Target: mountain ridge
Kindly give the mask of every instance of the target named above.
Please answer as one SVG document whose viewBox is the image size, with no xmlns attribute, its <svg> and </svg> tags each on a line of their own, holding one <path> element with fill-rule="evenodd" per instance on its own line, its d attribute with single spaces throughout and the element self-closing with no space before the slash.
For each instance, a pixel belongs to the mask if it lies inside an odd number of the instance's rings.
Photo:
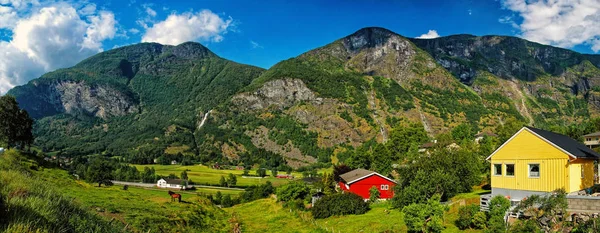
<svg viewBox="0 0 600 233">
<path fill-rule="evenodd" d="M 238 164 L 261 164 L 268 167 L 297 167 L 329 163 L 334 158 L 343 163 L 343 152 L 373 142 L 386 142 L 397 123 L 406 120 L 422 124 L 431 137 L 446 132 L 460 124 L 469 124 L 477 131 L 487 131 L 512 118 L 545 128 L 572 122 L 580 122 L 600 114 L 600 56 L 584 54 L 539 44 L 514 37 L 458 35 L 429 39 L 407 38 L 385 28 L 367 27 L 327 44 L 278 63 L 266 70 L 225 60 L 198 43 L 189 42 L 176 46 L 164 46 L 153 43 L 145 43 L 107 51 L 86 59 L 74 67 L 53 72 L 9 92 L 36 118 L 36 143 L 46 150 L 69 154 L 102 153 L 121 155 L 131 161 L 147 163 L 160 156 L 170 156 L 174 150 L 194 160 Z M 55 108 L 44 108 L 46 102 L 54 104 Z"/>
</svg>

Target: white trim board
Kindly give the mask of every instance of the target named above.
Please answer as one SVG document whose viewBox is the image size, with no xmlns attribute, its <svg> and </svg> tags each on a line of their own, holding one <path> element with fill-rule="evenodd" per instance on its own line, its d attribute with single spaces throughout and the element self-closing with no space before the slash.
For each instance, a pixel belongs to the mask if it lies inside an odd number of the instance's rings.
<svg viewBox="0 0 600 233">
<path fill-rule="evenodd" d="M 489 156 L 485 160 L 490 160 L 493 155 L 494 155 L 506 145 L 511 141 L 524 130 L 525 130 L 549 144 L 558 149 L 562 152 L 566 154 L 570 157 L 574 159 L 577 159 L 577 157 L 560 147 L 543 137 L 526 127 L 523 127 L 516 133 L 504 143 Z"/>
</svg>

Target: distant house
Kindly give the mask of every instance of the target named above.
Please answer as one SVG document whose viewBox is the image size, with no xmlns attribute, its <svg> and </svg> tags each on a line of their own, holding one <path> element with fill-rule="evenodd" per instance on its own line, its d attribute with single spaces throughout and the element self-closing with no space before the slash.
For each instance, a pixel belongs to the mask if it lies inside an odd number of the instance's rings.
<svg viewBox="0 0 600 233">
<path fill-rule="evenodd" d="M 172 160 L 171 163 L 171 165 L 176 165 L 179 163 L 175 160 Z"/>
<path fill-rule="evenodd" d="M 481 132 L 483 133 L 476 134 L 475 137 L 474 141 L 478 143 L 484 138 L 487 137 L 497 137 L 497 135 L 493 133 L 489 132 Z"/>
<path fill-rule="evenodd" d="M 435 141 L 425 143 L 419 146 L 418 152 L 423 153 L 423 152 L 427 152 L 430 148 L 432 148 L 436 146 L 437 141 L 433 140 Z"/>
<path fill-rule="evenodd" d="M 590 148 L 595 148 L 599 146 L 600 146 L 600 132 L 597 132 L 589 134 L 583 136 L 584 138 L 584 144 Z"/>
<path fill-rule="evenodd" d="M 162 188 L 182 189 L 186 189 L 188 188 L 188 184 L 187 180 L 177 179 L 161 179 L 157 181 L 157 187 Z M 182 185 L 182 180 L 185 183 L 186 184 Z"/>
<path fill-rule="evenodd" d="M 277 177 L 275 178 L 286 179 L 294 179 L 294 176 L 290 174 L 279 174 L 275 176 Z"/>
<path fill-rule="evenodd" d="M 581 143 L 567 136 L 531 127 L 523 127 L 486 159 L 491 162 L 491 180 L 492 196 L 500 195 L 505 196 L 514 201 L 519 201 L 533 194 L 543 195 L 561 188 L 572 194 L 594 185 L 594 161 L 600 160 L 600 154 L 590 149 Z"/>
<path fill-rule="evenodd" d="M 341 180 L 338 184 L 340 188 L 343 192 L 351 192 L 357 194 L 365 199 L 369 199 L 370 195 L 369 191 L 372 187 L 376 187 L 380 193 L 380 199 L 389 199 L 393 197 L 393 187 L 397 183 L 393 180 L 376 172 L 371 171 L 363 169 L 356 169 L 347 173 L 340 175 Z"/>
<path fill-rule="evenodd" d="M 320 199 L 326 195 L 322 192 L 318 192 L 313 195 L 312 194 L 311 203 L 311 207 L 314 207 L 315 203 Z"/>
</svg>

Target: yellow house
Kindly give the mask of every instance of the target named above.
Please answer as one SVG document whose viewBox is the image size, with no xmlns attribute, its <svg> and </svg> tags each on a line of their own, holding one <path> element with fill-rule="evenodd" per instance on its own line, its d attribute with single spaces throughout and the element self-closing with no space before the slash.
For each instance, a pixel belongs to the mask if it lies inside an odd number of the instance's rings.
<svg viewBox="0 0 600 233">
<path fill-rule="evenodd" d="M 491 178 L 492 196 L 501 195 L 509 197 L 509 199 L 518 201 L 528 196 L 535 194 L 542 195 L 558 189 L 563 189 L 568 193 L 576 192 L 594 185 L 594 161 L 600 159 L 600 155 L 579 142 L 567 136 L 531 127 L 524 127 L 514 135 L 489 156 L 487 160 L 491 162 Z"/>
</svg>

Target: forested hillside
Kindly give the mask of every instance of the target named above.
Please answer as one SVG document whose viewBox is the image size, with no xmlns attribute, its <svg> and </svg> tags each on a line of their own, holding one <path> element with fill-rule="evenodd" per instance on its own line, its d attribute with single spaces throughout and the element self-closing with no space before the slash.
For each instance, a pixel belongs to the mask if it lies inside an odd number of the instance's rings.
<svg viewBox="0 0 600 233">
<path fill-rule="evenodd" d="M 156 44 L 139 44 L 111 50 L 94 56 L 73 67 L 49 73 L 9 92 L 35 119 L 35 144 L 45 151 L 67 156 L 102 154 L 119 156 L 129 162 L 151 164 L 156 157 L 161 161 L 178 161 L 215 162 L 237 165 L 257 164 L 270 169 L 284 170 L 309 166 L 328 166 L 330 162 L 343 162 L 355 151 L 372 151 L 376 144 L 399 139 L 393 135 L 409 124 L 424 129 L 424 136 L 394 153 L 405 153 L 432 138 L 449 133 L 455 128 L 462 127 L 472 136 L 478 132 L 495 130 L 508 122 L 564 131 L 575 136 L 594 127 L 583 128 L 588 119 L 597 117 L 600 112 L 600 78 L 600 57 L 534 43 L 515 37 L 458 35 L 433 39 L 409 39 L 383 28 L 364 28 L 348 36 L 294 58 L 283 61 L 266 70 L 223 60 L 198 43 L 185 43 L 175 47 Z"/>
</svg>

